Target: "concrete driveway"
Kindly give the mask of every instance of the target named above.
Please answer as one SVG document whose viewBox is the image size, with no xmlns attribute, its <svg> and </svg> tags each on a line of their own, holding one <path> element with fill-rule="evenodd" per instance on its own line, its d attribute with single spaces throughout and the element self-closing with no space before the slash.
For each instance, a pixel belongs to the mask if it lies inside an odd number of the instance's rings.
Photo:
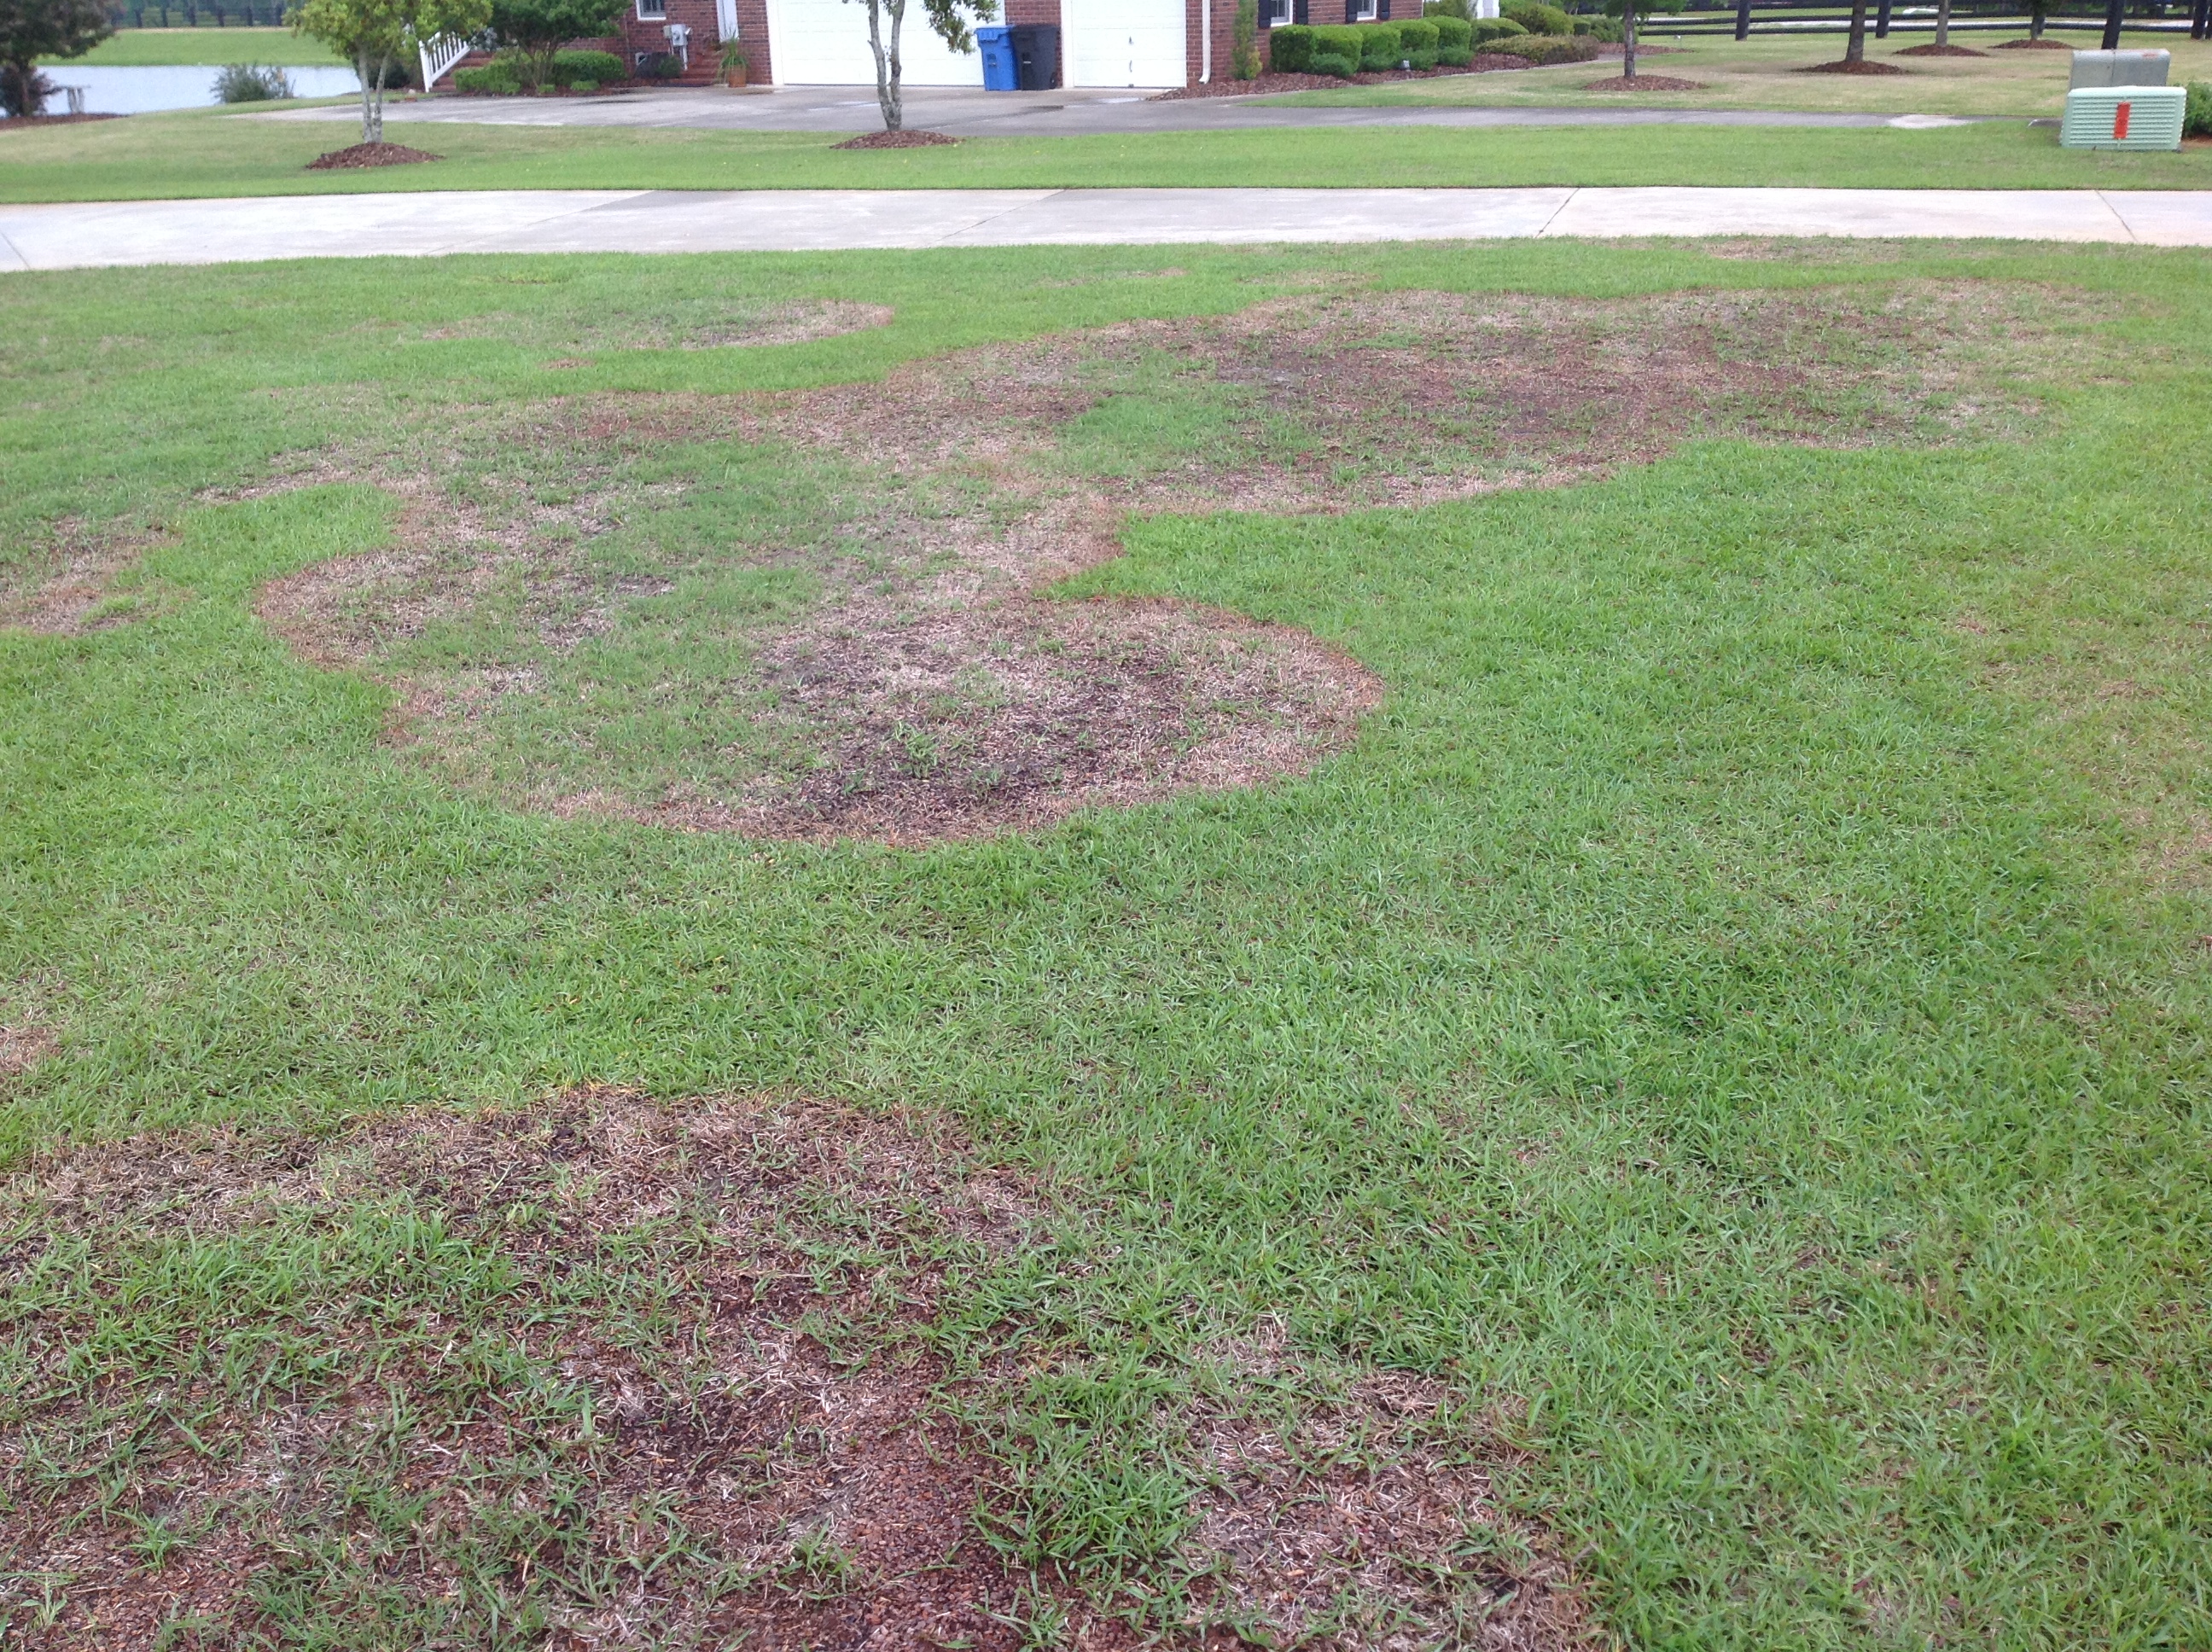
<svg viewBox="0 0 2212 1652">
<path fill-rule="evenodd" d="M 1803 236 L 1985 238 L 2212 246 L 2212 192 L 1526 188 L 1384 190 L 1146 189 L 994 191 L 452 191 L 0 207 L 0 270 L 475 252 L 691 252 L 976 246 L 1480 240 L 1533 237 Z"/>
<path fill-rule="evenodd" d="M 1417 126 L 1477 127 L 1675 125 L 1750 127 L 1920 127 L 1966 124 L 1943 117 L 1637 108 L 1320 107 L 1262 104 L 1235 96 L 1157 100 L 1150 90 L 1059 90 L 1040 93 L 985 93 L 977 88 L 908 88 L 903 93 L 906 125 L 961 137 L 1109 135 L 1177 131 Z M 598 97 L 501 98 L 440 95 L 387 104 L 387 124 L 459 123 L 532 126 L 673 127 L 781 132 L 847 133 L 874 130 L 881 124 L 872 86 L 793 88 L 747 91 L 696 88 L 628 92 Z M 358 109 L 349 106 L 256 113 L 237 118 L 340 123 L 358 118 Z"/>
</svg>

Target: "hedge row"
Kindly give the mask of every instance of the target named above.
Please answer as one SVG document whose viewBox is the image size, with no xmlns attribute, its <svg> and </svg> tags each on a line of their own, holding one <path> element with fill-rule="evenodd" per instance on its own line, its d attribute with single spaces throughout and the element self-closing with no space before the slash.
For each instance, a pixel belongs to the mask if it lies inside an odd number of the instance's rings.
<svg viewBox="0 0 2212 1652">
<path fill-rule="evenodd" d="M 564 50 L 555 54 L 548 85 L 580 90 L 591 90 L 627 78 L 622 59 L 614 53 L 586 50 Z M 501 56 L 485 66 L 456 70 L 453 76 L 455 90 L 466 94 L 510 95 L 522 91 L 522 78 L 518 63 L 511 57 Z"/>
<path fill-rule="evenodd" d="M 1409 65 L 1415 69 L 1466 65 L 1473 54 L 1473 30 L 1465 21 L 1448 17 L 1347 25 L 1278 27 L 1269 32 L 1271 66 L 1276 72 L 1333 75 L 1346 77 L 1361 71 L 1382 71 Z"/>
</svg>

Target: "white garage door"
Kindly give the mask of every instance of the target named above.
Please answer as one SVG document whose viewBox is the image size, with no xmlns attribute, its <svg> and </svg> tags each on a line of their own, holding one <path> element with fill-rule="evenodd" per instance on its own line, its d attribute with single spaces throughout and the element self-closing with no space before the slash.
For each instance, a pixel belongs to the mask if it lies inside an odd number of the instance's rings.
<svg viewBox="0 0 2212 1652">
<path fill-rule="evenodd" d="M 1185 0 L 1062 0 L 1064 83 L 1071 87 L 1180 87 L 1187 82 Z"/>
<path fill-rule="evenodd" d="M 774 78 L 778 84 L 873 85 L 876 78 L 875 61 L 869 47 L 866 8 L 856 0 L 768 0 Z M 923 5 L 909 0 L 901 35 L 902 85 L 981 87 L 981 54 L 952 52 L 928 25 Z"/>
</svg>

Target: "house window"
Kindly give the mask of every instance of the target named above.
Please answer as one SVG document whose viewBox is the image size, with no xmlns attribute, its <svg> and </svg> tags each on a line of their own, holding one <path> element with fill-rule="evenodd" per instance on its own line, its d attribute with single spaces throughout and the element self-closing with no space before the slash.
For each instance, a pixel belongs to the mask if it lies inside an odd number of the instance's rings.
<svg viewBox="0 0 2212 1652">
<path fill-rule="evenodd" d="M 1293 18 L 1293 0 L 1262 0 L 1263 22 L 1270 27 L 1291 24 Z"/>
<path fill-rule="evenodd" d="M 635 0 L 636 16 L 642 21 L 662 21 L 666 17 L 665 0 Z"/>
<path fill-rule="evenodd" d="M 1379 16 L 1378 0 L 1351 0 L 1347 9 L 1347 21 L 1355 22 L 1376 21 Z"/>
</svg>

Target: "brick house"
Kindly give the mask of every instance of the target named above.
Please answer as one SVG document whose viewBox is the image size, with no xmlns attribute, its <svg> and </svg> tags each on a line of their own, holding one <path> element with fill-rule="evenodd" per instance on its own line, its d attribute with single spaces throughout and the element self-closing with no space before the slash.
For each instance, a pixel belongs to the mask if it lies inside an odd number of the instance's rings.
<svg viewBox="0 0 2212 1652">
<path fill-rule="evenodd" d="M 872 86 L 875 69 L 867 45 L 865 7 L 853 0 L 633 0 L 621 39 L 592 43 L 618 52 L 633 65 L 648 54 L 669 52 L 672 39 L 683 42 L 689 64 L 678 83 L 706 84 L 716 79 L 721 42 L 733 36 L 742 43 L 754 84 Z M 1061 83 L 1071 88 L 1170 87 L 1228 77 L 1236 0 L 1005 0 L 1003 22 L 1055 25 L 1060 31 Z M 949 52 L 929 29 L 921 4 L 910 0 L 902 37 L 903 82 L 911 86 L 981 86 L 980 58 Z M 1261 51 L 1264 64 L 1267 28 L 1288 23 L 1331 23 L 1389 18 L 1392 0 L 1259 0 Z M 1417 15 L 1419 0 L 1397 0 L 1403 11 Z"/>
</svg>

